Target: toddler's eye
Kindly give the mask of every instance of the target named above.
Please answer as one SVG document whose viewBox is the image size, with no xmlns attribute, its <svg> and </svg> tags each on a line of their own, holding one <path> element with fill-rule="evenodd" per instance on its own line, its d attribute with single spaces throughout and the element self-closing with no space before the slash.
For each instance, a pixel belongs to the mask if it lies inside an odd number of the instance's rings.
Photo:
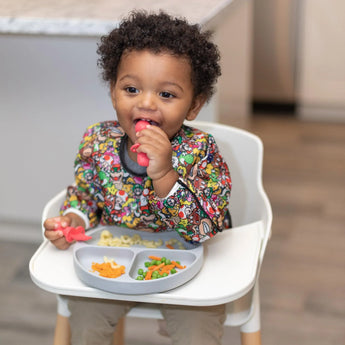
<svg viewBox="0 0 345 345">
<path fill-rule="evenodd" d="M 138 89 L 137 89 L 134 87 L 126 87 L 126 89 L 125 90 L 129 93 L 138 93 L 139 92 Z"/>
<path fill-rule="evenodd" d="M 176 97 L 172 94 L 168 92 L 161 92 L 160 95 L 161 97 L 166 98 L 173 98 Z"/>
</svg>

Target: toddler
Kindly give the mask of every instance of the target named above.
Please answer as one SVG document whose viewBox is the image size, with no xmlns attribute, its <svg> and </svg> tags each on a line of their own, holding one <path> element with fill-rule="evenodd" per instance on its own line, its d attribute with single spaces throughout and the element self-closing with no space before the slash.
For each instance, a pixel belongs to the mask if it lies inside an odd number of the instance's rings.
<svg viewBox="0 0 345 345">
<path fill-rule="evenodd" d="M 228 208 L 231 184 L 229 171 L 212 136 L 197 129 L 184 125 L 184 120 L 194 120 L 202 107 L 212 96 L 217 78 L 220 74 L 218 49 L 210 40 L 210 33 L 201 31 L 198 25 L 190 25 L 184 19 L 174 18 L 165 13 L 149 14 L 143 11 L 135 11 L 123 20 L 118 27 L 102 38 L 97 51 L 100 57 L 98 63 L 103 72 L 103 78 L 109 85 L 111 99 L 118 120 L 97 123 L 89 127 L 83 136 L 75 162 L 75 185 L 68 187 L 65 201 L 61 209 L 61 215 L 44 221 L 45 235 L 58 249 L 67 249 L 70 245 L 57 227 L 78 226 L 92 228 L 99 224 L 123 226 L 139 230 L 157 232 L 173 229 L 186 241 L 193 243 L 202 243 L 231 225 Z M 72 344 L 87 344 L 98 345 L 112 344 L 112 335 L 117 322 L 136 303 L 128 302 L 68 297 L 68 305 L 71 313 L 70 317 Z M 161 309 L 166 321 L 167 332 L 175 345 L 211 345 L 220 344 L 225 316 L 225 306 L 199 307 L 187 307 L 163 304 Z M 139 165 L 137 157 L 144 153 L 148 161 L 147 166 Z M 142 120 L 145 125 L 141 131 L 136 130 L 136 124 Z"/>
</svg>

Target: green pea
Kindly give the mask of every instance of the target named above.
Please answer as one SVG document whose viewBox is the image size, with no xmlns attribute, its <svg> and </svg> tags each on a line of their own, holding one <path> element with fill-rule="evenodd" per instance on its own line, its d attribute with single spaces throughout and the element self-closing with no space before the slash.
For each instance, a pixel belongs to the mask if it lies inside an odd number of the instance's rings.
<svg viewBox="0 0 345 345">
<path fill-rule="evenodd" d="M 141 275 L 137 276 L 136 280 L 142 280 L 145 278 Z"/>
<path fill-rule="evenodd" d="M 151 265 L 151 263 L 150 262 L 146 262 L 144 263 L 145 267 L 150 267 Z"/>
<path fill-rule="evenodd" d="M 158 260 L 156 261 L 156 265 L 160 265 L 162 262 Z"/>
<path fill-rule="evenodd" d="M 177 272 L 176 269 L 175 270 L 174 268 L 170 270 L 171 275 L 172 274 L 175 274 Z"/>
<path fill-rule="evenodd" d="M 142 268 L 140 268 L 139 270 L 138 268 L 138 273 L 139 275 L 143 275 L 143 271 L 144 272 Z"/>
<path fill-rule="evenodd" d="M 168 275 L 168 273 L 164 272 L 162 275 L 162 277 L 167 277 Z"/>
<path fill-rule="evenodd" d="M 171 260 L 170 259 L 166 259 L 166 260 L 165 264 L 168 265 L 172 264 L 171 263 Z"/>
<path fill-rule="evenodd" d="M 162 257 L 161 260 L 162 263 L 165 263 L 166 261 L 166 257 Z"/>
</svg>

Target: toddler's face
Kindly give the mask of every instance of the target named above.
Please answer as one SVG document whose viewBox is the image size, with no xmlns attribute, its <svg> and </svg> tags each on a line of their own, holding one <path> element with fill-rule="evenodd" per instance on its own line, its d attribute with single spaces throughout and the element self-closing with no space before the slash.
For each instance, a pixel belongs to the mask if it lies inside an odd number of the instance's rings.
<svg viewBox="0 0 345 345">
<path fill-rule="evenodd" d="M 174 56 L 168 53 L 163 53 L 155 54 L 149 51 L 145 50 L 143 51 L 132 51 L 124 54 L 119 65 L 117 81 L 111 86 L 111 94 L 113 105 L 117 113 L 118 120 L 121 126 L 128 135 L 130 146 L 135 140 L 135 123 L 141 119 L 149 120 L 153 124 L 158 126 L 167 134 L 169 138 L 172 138 L 180 128 L 184 120 L 193 120 L 197 115 L 204 102 L 200 97 L 195 100 L 193 97 L 193 87 L 191 79 L 191 67 L 187 59 Z"/>
</svg>

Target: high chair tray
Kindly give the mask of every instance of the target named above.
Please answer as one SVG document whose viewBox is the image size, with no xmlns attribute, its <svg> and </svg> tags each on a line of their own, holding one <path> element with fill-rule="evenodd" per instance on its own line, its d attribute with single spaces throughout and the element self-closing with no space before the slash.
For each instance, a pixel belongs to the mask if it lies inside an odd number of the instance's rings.
<svg viewBox="0 0 345 345">
<path fill-rule="evenodd" d="M 201 269 L 203 262 L 203 246 L 187 243 L 174 231 L 170 231 L 154 233 L 143 231 L 133 230 L 112 226 L 103 226 L 87 232 L 93 238 L 86 242 L 79 242 L 74 246 L 73 255 L 74 268 L 79 279 L 87 285 L 109 292 L 123 294 L 145 294 L 163 292 L 177 287 L 192 279 Z M 151 270 L 148 266 L 151 261 L 150 256 L 177 262 L 176 272 L 170 273 L 166 276 L 156 278 L 158 274 L 152 279 L 145 279 L 145 275 L 139 271 L 147 272 Z M 93 262 L 101 264 L 111 259 L 118 265 L 125 266 L 125 273 L 116 278 L 101 277 L 99 272 L 92 269 Z M 120 247 L 116 245 L 124 245 L 127 247 Z M 103 244 L 98 244 L 100 240 Z M 137 279 L 138 275 L 141 280 Z"/>
<path fill-rule="evenodd" d="M 176 305 L 205 306 L 227 303 L 242 297 L 252 289 L 255 283 L 258 270 L 258 262 L 262 243 L 263 229 L 262 222 L 258 221 L 228 230 L 218 234 L 213 238 L 203 243 L 203 260 L 202 269 L 191 279 L 185 283 L 173 289 L 156 293 L 146 294 L 131 294 L 110 292 L 89 286 L 79 279 L 75 272 L 73 261 L 74 247 L 79 244 L 74 244 L 65 250 L 59 250 L 52 243 L 45 239 L 37 249 L 31 259 L 29 265 L 30 275 L 34 283 L 39 287 L 49 292 L 56 294 L 94 298 L 152 303 L 160 303 Z"/>
</svg>

